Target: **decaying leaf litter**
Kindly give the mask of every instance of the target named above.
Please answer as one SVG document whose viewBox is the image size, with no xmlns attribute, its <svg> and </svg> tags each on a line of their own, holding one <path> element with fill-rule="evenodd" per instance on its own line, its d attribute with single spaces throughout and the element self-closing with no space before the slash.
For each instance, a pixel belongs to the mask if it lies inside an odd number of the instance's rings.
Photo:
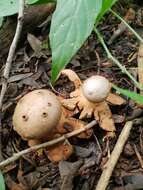
<svg viewBox="0 0 143 190">
<path fill-rule="evenodd" d="M 24 156 L 15 162 L 3 168 L 7 185 L 9 189 L 42 189 L 46 188 L 57 189 L 94 189 L 97 183 L 102 170 L 105 166 L 106 161 L 107 161 L 119 135 L 126 121 L 130 119 L 135 119 L 135 123 L 127 143 L 115 169 L 109 184 L 109 189 L 121 189 L 132 185 L 135 189 L 142 185 L 142 165 L 138 155 L 142 156 L 142 138 L 143 133 L 142 128 L 142 109 L 132 101 L 122 96 L 125 101 L 124 105 L 117 105 L 109 104 L 110 108 L 116 128 L 115 137 L 112 139 L 106 138 L 106 131 L 102 129 L 97 125 L 94 129 L 93 136 L 89 139 L 81 139 L 74 137 L 68 140 L 74 147 L 74 151 L 70 158 L 66 161 L 62 161 L 58 164 L 54 164 L 50 162 L 44 149 L 38 153 L 32 152 Z M 38 43 L 30 46 L 26 40 L 24 47 L 23 45 L 16 53 L 11 72 L 10 82 L 3 106 L 2 125 L 3 131 L 2 135 L 3 153 L 5 158 L 28 147 L 27 143 L 21 139 L 12 127 L 12 116 L 17 102 L 21 97 L 29 92 L 29 91 L 41 88 L 46 88 L 52 90 L 49 81 L 51 64 L 51 55 L 49 49 L 39 49 Z M 112 63 L 106 57 L 103 50 L 96 39 L 96 35 L 92 35 L 84 45 L 78 54 L 73 59 L 68 67 L 77 73 L 82 82 L 83 81 L 93 75 L 100 74 L 119 86 L 133 90 L 136 90 L 128 78 L 120 72 L 120 70 Z M 110 47 L 117 58 L 128 67 L 133 74 L 137 77 L 137 63 L 138 43 L 127 30 L 110 45 Z M 59 94 L 63 97 L 69 98 L 70 93 L 74 91 L 75 89 L 74 85 L 66 78 L 68 77 L 61 76 L 56 84 L 54 93 Z M 117 22 L 113 17 L 110 21 L 108 18 L 104 25 L 100 24 L 100 30 L 104 33 L 105 39 L 109 39 L 113 32 L 117 27 Z M 41 33 L 33 34 L 44 43 L 44 35 Z M 85 118 L 83 122 L 88 122 L 94 119 L 94 117 L 89 118 Z M 140 30 L 140 26 L 136 22 L 135 27 Z M 79 118 L 79 113 L 74 113 L 76 118 Z M 33 50 L 40 51 L 37 55 Z M 68 124 L 65 128 L 70 131 Z M 123 15 L 127 14 L 123 11 Z M 29 43 L 33 43 L 29 40 L 28 38 Z"/>
</svg>

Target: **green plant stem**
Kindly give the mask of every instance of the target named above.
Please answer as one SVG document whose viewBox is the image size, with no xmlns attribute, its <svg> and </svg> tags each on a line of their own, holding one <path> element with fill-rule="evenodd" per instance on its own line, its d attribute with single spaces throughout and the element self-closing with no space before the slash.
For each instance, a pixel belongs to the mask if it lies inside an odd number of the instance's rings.
<svg viewBox="0 0 143 190">
<path fill-rule="evenodd" d="M 111 9 L 110 8 L 110 12 L 115 16 L 121 21 L 125 24 L 125 25 L 136 37 L 142 44 L 143 42 L 143 38 L 141 38 L 141 37 L 129 24 L 119 15 Z"/>
<path fill-rule="evenodd" d="M 123 73 L 124 73 L 132 80 L 136 87 L 140 89 L 141 90 L 143 89 L 142 85 L 129 73 L 125 67 L 126 66 L 122 66 L 120 62 L 112 55 L 105 43 L 103 38 L 95 26 L 94 30 L 98 37 L 98 38 L 100 41 L 107 54 L 108 58 L 114 62 L 121 70 Z"/>
</svg>

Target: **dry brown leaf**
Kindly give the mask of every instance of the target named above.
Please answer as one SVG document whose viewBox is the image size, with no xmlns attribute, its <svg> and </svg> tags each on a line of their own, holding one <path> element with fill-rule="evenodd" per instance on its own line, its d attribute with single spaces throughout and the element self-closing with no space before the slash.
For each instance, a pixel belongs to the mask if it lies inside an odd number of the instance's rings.
<svg viewBox="0 0 143 190">
<path fill-rule="evenodd" d="M 59 164 L 59 168 L 61 179 L 61 188 L 59 189 L 64 190 L 72 190 L 73 188 L 73 183 L 74 177 L 78 175 L 79 174 L 79 170 L 80 166 L 84 163 L 83 162 L 82 160 L 77 160 L 79 161 L 73 162 L 61 161 Z"/>
<path fill-rule="evenodd" d="M 16 163 L 11 163 L 13 164 L 10 164 L 4 167 L 3 169 L 3 173 L 7 173 L 16 168 Z"/>
<path fill-rule="evenodd" d="M 29 77 L 33 75 L 33 73 L 28 73 L 24 74 L 20 74 L 12 76 L 8 79 L 8 81 L 9 83 L 19 81 Z"/>
<path fill-rule="evenodd" d="M 29 33 L 27 37 L 27 39 L 31 47 L 37 55 L 39 53 L 41 52 L 41 46 L 42 42 L 37 38 L 33 35 Z"/>
<path fill-rule="evenodd" d="M 40 84 L 37 84 L 39 83 L 35 81 L 32 77 L 33 76 L 29 77 L 28 77 L 22 80 L 18 83 L 19 86 L 26 85 L 30 86 L 34 88 L 42 88 Z"/>
<path fill-rule="evenodd" d="M 113 116 L 114 123 L 119 123 L 117 124 L 125 122 L 125 115 L 121 115 L 115 114 Z"/>
<path fill-rule="evenodd" d="M 12 190 L 28 190 L 28 188 L 22 184 L 21 183 L 17 183 L 14 181 L 13 180 L 8 174 L 5 179 L 6 181 L 6 183 L 9 189 Z"/>
<path fill-rule="evenodd" d="M 15 184 L 17 183 L 13 184 L 11 187 L 11 190 L 29 190 L 26 188 L 24 188 L 22 184 Z"/>
<path fill-rule="evenodd" d="M 54 162 L 58 162 L 62 160 L 67 160 L 73 152 L 73 147 L 68 141 L 67 139 L 65 142 L 57 143 L 59 144 L 54 145 L 47 149 L 48 153 L 48 155 L 47 155 L 50 161 Z"/>
<path fill-rule="evenodd" d="M 124 18 L 125 21 L 129 22 L 134 20 L 135 16 L 135 11 L 131 8 L 130 7 L 126 14 Z"/>
</svg>

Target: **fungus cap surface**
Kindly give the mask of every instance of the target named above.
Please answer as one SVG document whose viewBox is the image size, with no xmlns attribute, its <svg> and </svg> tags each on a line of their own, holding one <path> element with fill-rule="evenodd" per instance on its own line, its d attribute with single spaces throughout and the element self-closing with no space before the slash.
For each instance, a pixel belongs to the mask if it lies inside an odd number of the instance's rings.
<svg viewBox="0 0 143 190">
<path fill-rule="evenodd" d="M 51 92 L 48 90 L 41 89 L 39 90 L 35 90 L 27 94 L 19 100 L 15 109 L 13 117 L 13 122 L 14 130 L 23 138 L 28 140 L 29 139 L 36 139 L 47 138 L 54 130 L 60 119 L 61 115 L 61 104 L 57 97 Z"/>
<path fill-rule="evenodd" d="M 82 86 L 82 90 L 83 94 L 89 101 L 94 102 L 100 102 L 104 101 L 109 94 L 111 87 L 110 83 L 109 82 L 105 77 L 97 75 L 93 76 L 92 76 L 86 80 L 84 82 Z"/>
</svg>

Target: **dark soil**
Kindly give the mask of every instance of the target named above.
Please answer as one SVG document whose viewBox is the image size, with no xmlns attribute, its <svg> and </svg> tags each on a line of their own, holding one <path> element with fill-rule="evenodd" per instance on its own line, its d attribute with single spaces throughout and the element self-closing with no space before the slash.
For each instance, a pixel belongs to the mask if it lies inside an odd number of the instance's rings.
<svg viewBox="0 0 143 190">
<path fill-rule="evenodd" d="M 106 162 L 111 151 L 112 151 L 120 133 L 126 121 L 136 119 L 136 121 L 126 144 L 110 180 L 108 187 L 111 190 L 143 189 L 143 164 L 139 161 L 138 154 L 143 157 L 143 130 L 142 126 L 143 122 L 143 110 L 131 100 L 126 97 L 124 97 L 127 101 L 125 105 L 121 106 L 114 106 L 110 105 L 116 124 L 116 137 L 111 139 L 102 140 L 107 133 L 97 126 L 94 130 L 94 135 L 88 140 L 80 140 L 74 137 L 70 139 L 70 142 L 75 145 L 75 151 L 71 158 L 65 162 L 58 164 L 51 163 L 44 152 L 41 156 L 35 155 L 37 153 L 30 153 L 4 168 L 3 171 L 7 187 L 10 190 L 49 190 L 69 189 L 80 190 L 94 190 Z M 18 99 L 28 92 L 35 89 L 44 88 L 52 90 L 50 84 L 51 56 L 50 48 L 40 50 L 39 55 L 34 53 L 27 40 L 25 42 L 17 52 L 11 69 L 10 81 L 3 105 L 3 112 L 1 116 L 2 130 L 2 137 L 3 155 L 4 159 L 12 156 L 14 152 L 18 152 L 24 149 L 28 148 L 27 142 L 22 140 L 13 130 L 12 125 L 12 116 Z M 137 90 L 127 76 L 121 72 L 121 70 L 109 60 L 108 60 L 105 52 L 98 41 L 96 35 L 92 34 L 81 49 L 68 65 L 68 68 L 73 69 L 79 76 L 83 80 L 92 75 L 99 74 L 107 77 L 112 82 L 121 87 L 132 90 L 137 91 Z M 136 54 L 139 46 L 138 42 L 130 32 L 126 31 L 111 44 L 108 46 L 114 56 L 119 59 L 121 63 L 137 77 L 137 74 L 134 68 L 137 67 L 137 58 Z M 120 22 L 111 15 L 107 15 L 103 22 L 99 25 L 99 29 L 107 43 Z M 55 88 L 57 92 L 68 96 L 69 93 L 74 89 L 73 84 L 68 81 L 66 77 L 60 77 L 56 83 Z M 123 16 L 125 15 L 129 7 L 133 7 L 136 12 L 140 8 L 137 4 L 133 5 L 127 4 L 125 8 L 120 2 L 115 8 Z M 46 32 L 49 25 L 42 27 L 32 34 L 42 41 L 46 39 Z M 141 28 L 135 21 L 131 24 L 136 29 L 141 30 Z M 66 177 L 62 175 L 66 170 Z M 2 76 L 3 66 L 0 71 Z M 62 185 L 66 182 L 66 186 Z"/>
</svg>

